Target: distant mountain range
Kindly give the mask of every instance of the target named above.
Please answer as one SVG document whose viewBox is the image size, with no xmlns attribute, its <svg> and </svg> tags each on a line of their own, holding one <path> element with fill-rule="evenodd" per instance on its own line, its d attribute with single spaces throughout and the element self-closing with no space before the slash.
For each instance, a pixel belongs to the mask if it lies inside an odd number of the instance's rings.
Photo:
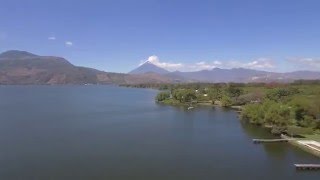
<svg viewBox="0 0 320 180">
<path fill-rule="evenodd" d="M 171 79 L 151 72 L 147 74 L 138 74 L 130 75 L 132 74 L 113 73 L 105 72 L 90 68 L 76 66 L 72 64 L 65 59 L 60 57 L 48 56 L 41 56 L 23 51 L 12 50 L 0 54 L 0 84 L 15 85 L 38 84 L 46 84 L 50 85 L 57 84 L 109 84 L 113 83 L 118 84 L 128 84 L 151 83 L 167 83 L 171 82 Z"/>
<path fill-rule="evenodd" d="M 271 82 L 275 81 L 286 82 L 291 82 L 300 79 L 320 79 L 320 72 L 304 71 L 298 71 L 287 73 L 281 73 L 261 71 L 241 68 L 227 69 L 223 69 L 215 68 L 211 70 L 206 70 L 191 72 L 179 72 L 181 71 L 170 72 L 162 68 L 155 65 L 148 61 L 127 74 L 121 73 L 114 73 L 106 72 L 90 68 L 76 66 L 72 64 L 65 59 L 60 57 L 50 56 L 41 56 L 23 51 L 12 50 L 0 54 L 0 84 L 11 85 L 42 84 L 44 85 L 65 84 L 131 84 L 154 83 L 194 82 Z"/>
<path fill-rule="evenodd" d="M 181 71 L 170 72 L 151 63 L 152 62 L 147 62 L 136 69 L 130 72 L 133 72 L 142 74 L 145 72 L 152 72 L 156 73 L 160 72 L 161 75 L 169 78 L 176 82 L 210 82 L 214 83 L 223 82 L 244 82 L 242 83 L 251 82 L 275 82 L 273 81 L 282 82 L 291 82 L 295 80 L 304 79 L 308 80 L 313 79 L 320 79 L 320 72 L 308 71 L 297 71 L 285 73 L 269 72 L 265 71 L 261 71 L 250 69 L 240 68 L 226 69 L 214 68 L 210 70 L 205 70 L 190 72 L 179 72 Z M 155 69 L 157 71 L 152 71 Z"/>
</svg>

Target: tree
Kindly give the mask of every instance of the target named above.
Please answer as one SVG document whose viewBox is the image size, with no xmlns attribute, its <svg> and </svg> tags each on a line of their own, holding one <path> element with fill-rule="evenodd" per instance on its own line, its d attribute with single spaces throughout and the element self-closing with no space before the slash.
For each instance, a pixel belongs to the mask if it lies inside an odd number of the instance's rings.
<svg viewBox="0 0 320 180">
<path fill-rule="evenodd" d="M 298 89 L 293 87 L 288 87 L 290 88 L 279 88 L 273 89 L 267 92 L 267 93 L 266 97 L 271 100 L 277 101 L 278 102 L 283 101 L 286 97 L 299 93 L 299 90 Z"/>
<path fill-rule="evenodd" d="M 213 101 L 217 100 L 221 100 L 222 96 L 223 92 L 222 94 L 222 89 L 219 87 L 215 87 L 210 89 L 208 94 L 210 99 Z"/>
<path fill-rule="evenodd" d="M 170 98 L 170 93 L 168 92 L 161 92 L 157 94 L 156 99 L 157 102 L 161 102 L 165 100 Z"/>
<path fill-rule="evenodd" d="M 192 101 L 197 99 L 196 95 L 194 90 L 190 89 L 178 89 L 173 92 L 173 97 L 174 99 L 179 101 L 181 103 L 192 102 Z"/>
<path fill-rule="evenodd" d="M 289 104 L 293 107 L 293 112 L 298 126 L 305 127 L 317 127 L 317 120 L 316 120 L 319 114 L 319 98 L 309 99 L 303 96 L 297 96 L 292 99 Z"/>
<path fill-rule="evenodd" d="M 221 105 L 224 107 L 228 107 L 232 105 L 232 99 L 229 97 L 225 95 L 224 95 L 221 100 Z"/>
<path fill-rule="evenodd" d="M 245 106 L 244 105 L 243 111 L 241 113 L 241 119 L 246 120 L 253 124 L 257 124 L 259 125 L 263 124 L 264 115 L 262 110 L 262 106 L 258 104 L 249 104 Z"/>
<path fill-rule="evenodd" d="M 265 114 L 264 120 L 265 122 L 274 126 L 284 127 L 290 124 L 291 121 L 290 110 L 288 106 L 278 103 L 274 103 L 268 108 Z"/>
<path fill-rule="evenodd" d="M 243 89 L 237 88 L 239 87 L 229 86 L 226 90 L 226 92 L 229 97 L 235 98 L 237 99 L 242 93 L 243 95 Z"/>
<path fill-rule="evenodd" d="M 184 101 L 185 102 L 191 102 L 197 99 L 195 92 L 192 90 L 188 90 L 190 89 L 184 91 L 184 99 L 183 97 Z"/>
<path fill-rule="evenodd" d="M 180 101 L 178 102 L 182 102 L 183 97 L 183 93 L 181 92 L 184 90 L 179 90 L 181 89 L 177 90 L 174 90 L 173 93 L 173 97 L 174 99 Z"/>
<path fill-rule="evenodd" d="M 261 102 L 263 98 L 263 94 L 259 91 L 255 91 L 257 92 L 253 92 L 245 94 L 239 96 L 236 102 L 237 104 L 242 105 L 247 104 L 253 102 Z"/>
</svg>

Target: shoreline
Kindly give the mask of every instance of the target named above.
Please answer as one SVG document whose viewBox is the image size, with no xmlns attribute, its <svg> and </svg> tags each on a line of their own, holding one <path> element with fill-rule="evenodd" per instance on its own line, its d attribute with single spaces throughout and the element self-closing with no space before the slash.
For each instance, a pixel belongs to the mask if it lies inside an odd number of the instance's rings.
<svg viewBox="0 0 320 180">
<path fill-rule="evenodd" d="M 297 147 L 303 151 L 304 151 L 317 157 L 320 158 L 320 150 L 318 151 L 315 150 L 307 146 L 302 144 L 303 143 L 298 142 L 299 140 L 304 141 L 314 141 L 318 143 L 320 143 L 320 142 L 310 139 L 298 138 L 294 140 L 288 136 L 282 134 L 279 136 L 283 139 L 291 139 L 287 142 L 291 145 Z M 224 107 L 217 103 L 199 102 L 201 103 L 196 103 L 195 106 L 204 106 L 217 107 L 224 108 Z M 162 102 L 158 102 L 156 103 L 160 103 L 164 105 L 175 106 L 184 106 L 186 107 L 191 105 L 180 103 L 174 104 Z M 229 107 L 225 107 L 233 110 L 238 113 L 241 113 L 242 107 L 243 106 L 231 106 Z M 240 120 L 240 118 L 238 115 L 238 119 Z M 272 134 L 271 131 L 270 134 Z"/>
<path fill-rule="evenodd" d="M 288 141 L 288 143 L 296 147 L 297 147 L 302 150 L 318 157 L 319 159 L 320 157 L 320 150 L 316 150 L 311 148 L 310 147 L 303 144 L 298 141 L 315 141 L 313 140 L 299 138 L 295 138 L 294 140 L 288 136 L 283 134 L 282 133 L 280 137 L 283 139 L 292 139 Z M 315 142 L 317 142 L 316 140 Z"/>
</svg>

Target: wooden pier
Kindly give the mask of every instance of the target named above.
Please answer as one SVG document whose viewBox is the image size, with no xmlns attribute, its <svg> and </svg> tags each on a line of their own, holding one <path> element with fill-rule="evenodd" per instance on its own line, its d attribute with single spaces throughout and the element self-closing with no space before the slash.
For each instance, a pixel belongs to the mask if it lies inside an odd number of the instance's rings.
<svg viewBox="0 0 320 180">
<path fill-rule="evenodd" d="M 286 139 L 253 139 L 253 143 L 257 144 L 262 143 L 270 143 L 283 142 L 287 142 L 290 140 Z"/>
<path fill-rule="evenodd" d="M 298 170 L 320 170 L 320 164 L 294 164 L 295 168 Z"/>
</svg>

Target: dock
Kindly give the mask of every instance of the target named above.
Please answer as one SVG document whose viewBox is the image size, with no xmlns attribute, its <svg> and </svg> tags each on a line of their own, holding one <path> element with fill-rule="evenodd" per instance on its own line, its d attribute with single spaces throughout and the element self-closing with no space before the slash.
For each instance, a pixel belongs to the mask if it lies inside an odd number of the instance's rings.
<svg viewBox="0 0 320 180">
<path fill-rule="evenodd" d="M 294 164 L 295 168 L 298 170 L 320 170 L 320 164 Z"/>
<path fill-rule="evenodd" d="M 288 139 L 253 139 L 253 143 L 257 144 L 262 143 L 270 143 L 283 142 L 287 142 L 290 140 Z"/>
</svg>

